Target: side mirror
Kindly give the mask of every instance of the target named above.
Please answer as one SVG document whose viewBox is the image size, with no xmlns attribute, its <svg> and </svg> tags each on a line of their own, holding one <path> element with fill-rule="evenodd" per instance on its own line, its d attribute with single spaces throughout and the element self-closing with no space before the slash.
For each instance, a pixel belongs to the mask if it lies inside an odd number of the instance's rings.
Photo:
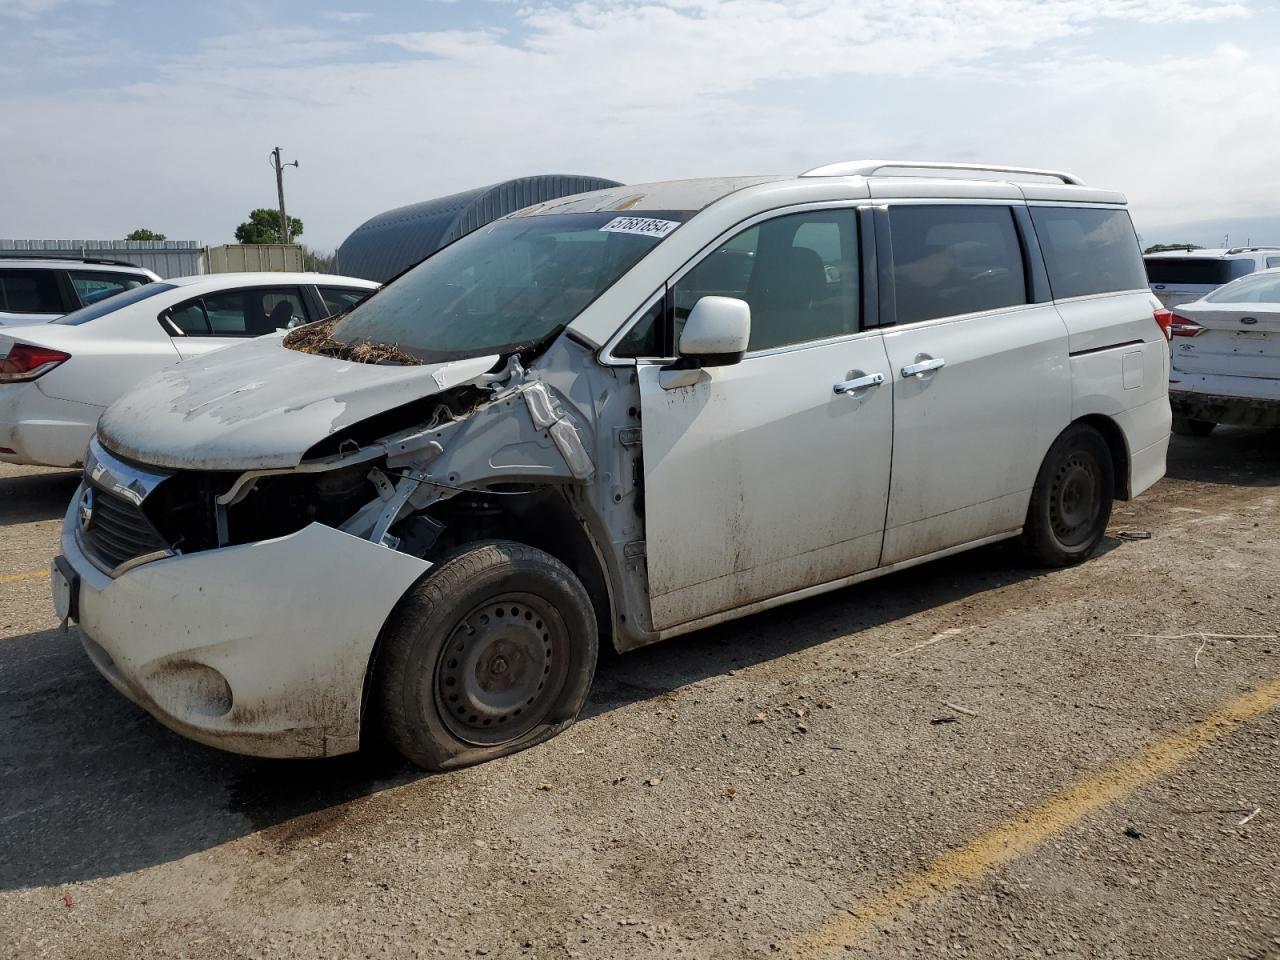
<svg viewBox="0 0 1280 960">
<path fill-rule="evenodd" d="M 685 366 L 696 364 L 704 367 L 733 365 L 741 361 L 748 347 L 750 336 L 750 306 L 745 300 L 719 296 L 703 296 L 693 307 L 682 330 L 678 347 L 680 358 Z"/>
</svg>

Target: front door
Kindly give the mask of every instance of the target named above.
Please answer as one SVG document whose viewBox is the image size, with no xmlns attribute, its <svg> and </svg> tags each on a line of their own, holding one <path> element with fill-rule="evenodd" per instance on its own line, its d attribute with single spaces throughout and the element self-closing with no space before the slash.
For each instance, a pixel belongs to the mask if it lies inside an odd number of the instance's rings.
<svg viewBox="0 0 1280 960">
<path fill-rule="evenodd" d="M 853 210 L 807 212 L 776 217 L 745 229 L 714 251 L 671 286 L 677 328 L 701 295 L 717 294 L 745 298 L 752 308 L 752 338 L 746 358 L 737 365 L 704 370 L 695 384 L 665 390 L 659 381 L 660 363 L 640 364 L 647 557 L 653 623 L 660 630 L 874 568 L 879 560 L 889 479 L 892 433 L 892 398 L 883 339 L 878 331 L 860 332 L 860 285 L 856 220 Z M 836 391 L 839 384 L 879 374 L 885 382 Z"/>
</svg>

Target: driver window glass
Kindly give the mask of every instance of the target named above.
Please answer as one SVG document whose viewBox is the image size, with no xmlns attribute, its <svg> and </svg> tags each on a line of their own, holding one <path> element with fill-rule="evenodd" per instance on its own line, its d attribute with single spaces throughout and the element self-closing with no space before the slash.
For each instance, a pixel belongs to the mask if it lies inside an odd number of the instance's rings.
<svg viewBox="0 0 1280 960">
<path fill-rule="evenodd" d="M 896 320 L 900 324 L 1003 308 L 1027 303 L 1026 286 L 1021 249 L 1011 209 L 1004 206 L 914 205 L 890 207 L 889 214 L 892 248 Z"/>
<path fill-rule="evenodd" d="M 204 296 L 203 303 L 207 313 L 210 335 L 226 337 L 255 337 L 300 325 L 307 322 L 300 292 L 295 288 L 271 288 L 247 290 L 229 291 Z"/>
<path fill-rule="evenodd" d="M 860 328 L 860 275 L 856 221 L 853 210 L 806 212 L 779 217 L 746 229 L 709 254 L 674 286 L 676 344 L 690 311 L 700 298 L 711 295 L 733 297 L 747 301 L 751 308 L 750 352 L 853 334 Z"/>
</svg>

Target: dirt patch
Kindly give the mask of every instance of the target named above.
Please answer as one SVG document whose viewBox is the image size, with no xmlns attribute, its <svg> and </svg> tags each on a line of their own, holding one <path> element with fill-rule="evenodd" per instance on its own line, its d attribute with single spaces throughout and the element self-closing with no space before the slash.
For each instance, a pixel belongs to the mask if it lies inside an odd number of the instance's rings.
<svg viewBox="0 0 1280 960">
<path fill-rule="evenodd" d="M 334 339 L 332 333 L 338 317 L 296 328 L 284 338 L 283 345 L 290 349 L 355 362 L 375 364 L 420 365 L 422 361 L 393 344 L 382 343 L 369 340 L 359 340 L 351 343 Z"/>
</svg>

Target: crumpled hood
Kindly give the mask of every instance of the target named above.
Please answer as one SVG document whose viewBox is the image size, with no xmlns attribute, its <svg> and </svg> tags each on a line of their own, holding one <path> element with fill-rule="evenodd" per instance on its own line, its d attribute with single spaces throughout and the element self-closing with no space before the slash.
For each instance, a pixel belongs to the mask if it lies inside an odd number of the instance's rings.
<svg viewBox="0 0 1280 960">
<path fill-rule="evenodd" d="M 467 382 L 492 368 L 500 358 L 495 356 L 415 366 L 376 365 L 334 359 L 285 348 L 279 335 L 252 340 L 179 364 L 144 381 L 110 406 L 99 420 L 100 441 L 114 453 L 143 464 L 179 469 L 239 470 L 295 467 L 309 448 L 332 433 L 409 402 Z"/>
</svg>

